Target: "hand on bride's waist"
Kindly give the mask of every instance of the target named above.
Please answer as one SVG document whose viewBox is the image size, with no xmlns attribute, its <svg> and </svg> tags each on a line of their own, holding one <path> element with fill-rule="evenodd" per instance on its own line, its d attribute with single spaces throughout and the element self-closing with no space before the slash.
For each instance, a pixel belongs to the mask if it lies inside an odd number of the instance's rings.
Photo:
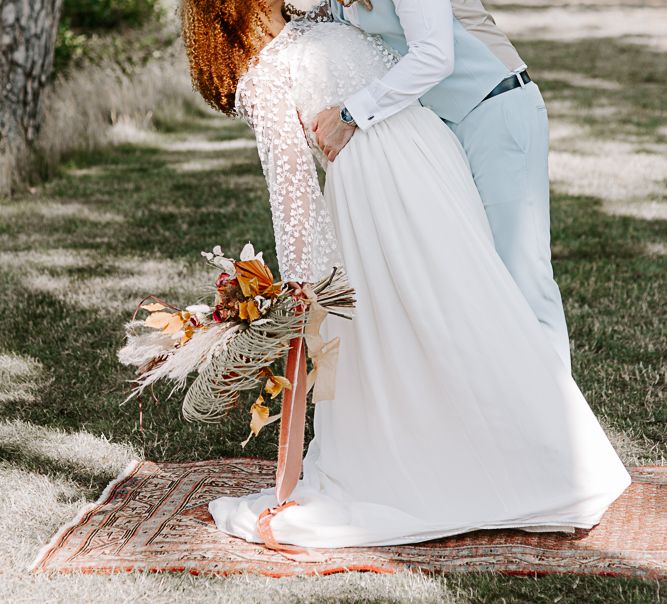
<svg viewBox="0 0 667 604">
<path fill-rule="evenodd" d="M 292 294 L 295 298 L 300 299 L 305 299 L 306 296 L 303 290 L 304 285 L 308 282 L 304 282 L 288 281 L 287 284 L 288 288 L 292 290 Z"/>
<path fill-rule="evenodd" d="M 328 160 L 332 162 L 351 139 L 356 129 L 356 125 L 349 125 L 343 122 L 340 117 L 340 107 L 334 107 L 324 110 L 317 115 L 314 120 L 312 126 L 312 131 L 316 136 L 317 142 Z"/>
</svg>

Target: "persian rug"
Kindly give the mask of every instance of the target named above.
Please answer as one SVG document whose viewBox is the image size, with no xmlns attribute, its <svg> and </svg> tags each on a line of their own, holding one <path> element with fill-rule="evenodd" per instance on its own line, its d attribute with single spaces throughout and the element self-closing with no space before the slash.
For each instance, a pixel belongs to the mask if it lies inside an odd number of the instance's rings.
<svg viewBox="0 0 667 604">
<path fill-rule="evenodd" d="M 32 566 L 34 572 L 72 572 L 107 573 L 133 571 L 185 571 L 194 574 L 228 574 L 238 572 L 253 572 L 276 577 L 360 570 L 387 573 L 410 569 L 433 573 L 492 571 L 510 574 L 535 575 L 555 573 L 630 576 L 649 578 L 667 578 L 667 467 L 652 466 L 631 468 L 632 484 L 610 508 L 599 525 L 590 530 L 577 530 L 575 534 L 529 533 L 518 530 L 482 531 L 411 545 L 321 550 L 328 558 L 323 562 L 295 562 L 261 546 L 228 536 L 217 530 L 207 509 L 207 502 L 222 495 L 241 495 L 274 485 L 275 462 L 248 458 L 234 458 L 202 462 L 170 463 L 134 462 L 107 487 L 98 501 L 83 508 L 73 521 L 61 529 L 41 551 Z"/>
</svg>

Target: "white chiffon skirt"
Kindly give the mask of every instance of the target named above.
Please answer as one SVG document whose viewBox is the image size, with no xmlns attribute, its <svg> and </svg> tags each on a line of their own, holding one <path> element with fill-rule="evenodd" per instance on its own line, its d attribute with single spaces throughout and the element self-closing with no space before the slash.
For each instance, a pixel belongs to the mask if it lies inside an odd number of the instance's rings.
<svg viewBox="0 0 667 604">
<path fill-rule="evenodd" d="M 549 342 L 542 328 L 494 249 L 490 230 L 461 145 L 453 134 L 431 110 L 415 105 L 364 132 L 358 131 L 327 172 L 325 195 L 334 219 L 346 269 L 358 296 L 356 316 L 352 321 L 330 316 L 324 323 L 324 336 L 341 338 L 335 400 L 318 402 L 315 411 L 315 435 L 306 452 L 303 476 L 291 498 L 300 504 L 281 511 L 270 523 L 277 541 L 307 547 L 337 547 L 409 543 L 480 529 L 511 527 L 551 530 L 592 527 L 631 481 L 629 476 L 577 386 Z M 257 515 L 277 503 L 273 488 L 243 497 L 221 497 L 208 505 L 219 530 L 257 542 Z"/>
</svg>

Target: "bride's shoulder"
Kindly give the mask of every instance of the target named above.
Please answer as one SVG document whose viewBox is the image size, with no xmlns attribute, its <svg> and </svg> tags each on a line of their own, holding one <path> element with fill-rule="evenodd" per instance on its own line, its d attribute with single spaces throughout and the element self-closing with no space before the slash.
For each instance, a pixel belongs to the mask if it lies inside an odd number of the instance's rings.
<svg viewBox="0 0 667 604">
<path fill-rule="evenodd" d="M 271 91 L 275 94 L 288 88 L 291 74 L 299 69 L 303 56 L 314 40 L 320 40 L 327 35 L 327 30 L 338 25 L 344 27 L 343 25 L 327 21 L 311 21 L 303 19 L 289 21 L 281 32 L 263 48 L 251 61 L 245 71 L 239 78 L 236 90 L 235 105 L 238 113 L 243 113 L 243 106 L 253 101 L 255 97 L 263 91 Z"/>
<path fill-rule="evenodd" d="M 289 62 L 276 51 L 270 54 L 261 53 L 252 62 L 238 80 L 235 93 L 235 109 L 238 116 L 246 118 L 251 111 L 253 106 L 259 102 L 264 101 L 265 97 L 270 96 L 275 100 L 284 93 L 288 86 Z"/>
</svg>

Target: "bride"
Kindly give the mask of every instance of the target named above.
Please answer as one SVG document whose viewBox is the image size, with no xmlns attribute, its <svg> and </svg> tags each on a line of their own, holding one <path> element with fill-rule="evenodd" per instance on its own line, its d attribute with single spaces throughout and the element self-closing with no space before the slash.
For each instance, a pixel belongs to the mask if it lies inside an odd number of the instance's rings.
<svg viewBox="0 0 667 604">
<path fill-rule="evenodd" d="M 328 163 L 308 126 L 322 109 L 334 106 L 387 71 L 398 59 L 380 40 L 327 18 L 327 2 L 307 19 L 287 22 L 280 0 L 182 0 L 183 33 L 194 86 L 210 104 L 227 113 L 238 112 L 253 128 L 268 188 L 281 278 L 296 289 L 325 275 L 333 265 L 343 264 L 357 293 L 356 317 L 351 322 L 330 315 L 325 322 L 326 337 L 341 336 L 335 400 L 316 403 L 314 433 L 304 460 L 303 476 L 291 496 L 298 504 L 274 516 L 271 525 L 276 541 L 306 547 L 335 547 L 396 544 L 421 541 L 474 530 L 509 527 L 567 531 L 594 526 L 631 480 L 578 388 L 496 252 L 486 216 L 459 141 L 432 111 L 416 103 L 366 131 L 357 131 L 333 163 Z M 219 530 L 258 543 L 257 516 L 277 503 L 274 488 L 242 497 L 221 497 L 208 505 Z M 322 195 L 313 155 L 327 172 Z"/>
</svg>

